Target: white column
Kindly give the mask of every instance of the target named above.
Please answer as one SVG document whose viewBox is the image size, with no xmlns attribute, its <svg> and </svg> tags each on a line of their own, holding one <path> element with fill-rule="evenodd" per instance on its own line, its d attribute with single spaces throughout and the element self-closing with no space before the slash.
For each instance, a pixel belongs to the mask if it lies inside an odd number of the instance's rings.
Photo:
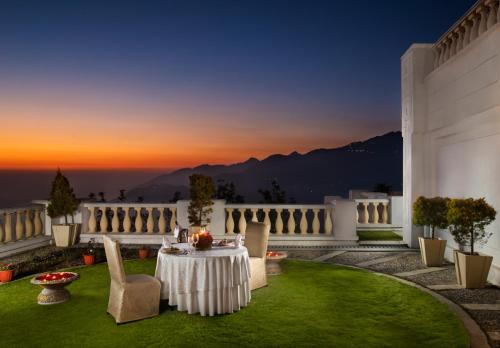
<svg viewBox="0 0 500 348">
<path fill-rule="evenodd" d="M 23 239 L 23 234 L 24 230 L 22 222 L 22 216 L 23 212 L 21 211 L 17 211 L 16 214 L 16 221 L 15 226 L 16 236 L 16 240 L 20 240 Z"/>
<path fill-rule="evenodd" d="M 319 234 L 320 230 L 320 223 L 318 215 L 319 211 L 319 209 L 315 208 L 311 210 L 313 211 L 313 213 L 314 217 L 313 215 L 312 228 L 313 234 Z"/>
<path fill-rule="evenodd" d="M 88 233 L 92 234 L 95 233 L 96 233 L 96 225 L 97 227 L 95 212 L 95 208 L 93 207 L 89 207 L 88 210 L 89 210 L 88 225 Z"/>
<path fill-rule="evenodd" d="M 119 208 L 116 207 L 112 208 L 112 210 L 113 214 L 111 226 L 112 228 L 112 232 L 119 232 L 119 222 L 118 213 L 118 209 Z"/>
<path fill-rule="evenodd" d="M 134 226 L 135 226 L 135 233 L 142 233 L 142 227 L 143 225 L 141 213 L 142 208 L 140 207 L 135 207 L 136 215 Z"/>
<path fill-rule="evenodd" d="M 104 207 L 101 209 L 102 213 L 100 223 L 100 233 L 104 233 L 104 234 L 108 233 L 108 221 L 106 211 L 107 213 L 107 209 L 108 208 Z"/>
<path fill-rule="evenodd" d="M 324 213 L 325 215 L 324 229 L 325 234 L 329 235 L 332 234 L 333 230 L 333 226 L 331 214 L 332 214 L 332 209 L 329 207 L 325 207 Z M 355 204 L 356 210 L 356 219 L 358 215 L 357 210 L 357 204 Z M 357 224 L 357 219 L 356 222 Z"/>
<path fill-rule="evenodd" d="M 148 213 L 147 222 L 146 228 L 147 226 L 147 233 L 152 235 L 154 227 L 153 212 L 153 208 L 149 207 L 147 208 L 146 209 Z"/>
<path fill-rule="evenodd" d="M 307 234 L 308 230 L 308 224 L 306 214 L 308 209 L 304 208 L 300 209 L 301 213 L 300 226 L 300 233 L 303 234 Z"/>
<path fill-rule="evenodd" d="M 25 237 L 27 238 L 31 238 L 33 235 L 33 226 L 31 220 L 31 212 L 28 208 L 25 212 Z"/>
<path fill-rule="evenodd" d="M 158 207 L 159 217 L 158 223 L 159 233 L 161 234 L 165 234 L 166 232 L 166 219 L 164 213 L 165 215 L 165 209 L 160 207 L 159 209 Z"/>
<path fill-rule="evenodd" d="M 41 210 L 38 208 L 36 208 L 34 214 L 34 232 L 36 238 L 42 234 L 43 226 L 41 218 Z"/>
<path fill-rule="evenodd" d="M 169 208 L 171 212 L 170 226 L 170 230 L 172 234 L 176 226 L 177 222 L 177 209 L 176 207 L 173 207 Z"/>
<path fill-rule="evenodd" d="M 247 223 L 246 224 L 245 214 L 246 208 L 241 208 L 237 209 L 239 210 L 241 214 L 240 215 L 239 223 L 238 225 L 240 234 L 244 235 L 246 231 L 246 227 Z"/>
<path fill-rule="evenodd" d="M 5 235 L 4 242 L 7 243 L 12 241 L 12 224 L 11 213 L 5 213 L 4 216 L 4 229 Z"/>
</svg>

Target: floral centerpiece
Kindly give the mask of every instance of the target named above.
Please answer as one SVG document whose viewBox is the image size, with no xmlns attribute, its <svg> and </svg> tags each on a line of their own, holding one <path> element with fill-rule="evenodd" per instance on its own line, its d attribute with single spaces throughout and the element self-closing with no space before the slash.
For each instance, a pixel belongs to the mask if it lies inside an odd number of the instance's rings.
<svg viewBox="0 0 500 348">
<path fill-rule="evenodd" d="M 43 289 L 37 299 L 39 304 L 44 305 L 50 305 L 65 302 L 70 298 L 70 293 L 64 287 L 68 285 L 79 278 L 79 274 L 72 272 L 53 272 L 47 273 L 32 278 L 31 283 L 42 287 Z"/>
<path fill-rule="evenodd" d="M 0 282 L 8 282 L 12 280 L 13 275 L 15 267 L 12 263 L 8 263 L 10 264 L 0 264 Z"/>
<path fill-rule="evenodd" d="M 38 276 L 35 278 L 37 281 L 46 282 L 60 282 L 60 281 L 72 279 L 73 281 L 77 276 L 77 274 L 72 272 L 54 272 L 52 273 L 48 273 Z"/>
<path fill-rule="evenodd" d="M 207 250 L 212 248 L 213 237 L 211 235 L 208 230 L 202 229 L 198 232 L 193 234 L 192 236 L 193 244 L 197 250 Z"/>
</svg>

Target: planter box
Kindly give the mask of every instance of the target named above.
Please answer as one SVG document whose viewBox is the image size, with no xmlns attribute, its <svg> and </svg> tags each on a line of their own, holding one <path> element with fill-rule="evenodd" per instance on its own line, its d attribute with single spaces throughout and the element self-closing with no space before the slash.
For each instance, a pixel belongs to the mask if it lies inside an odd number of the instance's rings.
<svg viewBox="0 0 500 348">
<path fill-rule="evenodd" d="M 457 283 L 466 288 L 483 288 L 486 284 L 489 271 L 492 263 L 493 257 L 491 256 L 479 254 L 480 255 L 469 255 L 459 251 L 454 251 L 455 266 L 457 279 Z"/>
<path fill-rule="evenodd" d="M 56 246 L 61 247 L 68 247 L 72 245 L 76 239 L 75 235 L 76 233 L 77 227 L 76 223 L 72 225 L 52 225 L 53 233 L 54 238 Z"/>
<path fill-rule="evenodd" d="M 426 238 L 419 237 L 420 250 L 422 261 L 427 267 L 441 266 L 443 262 L 446 245 L 447 241 L 446 240 Z"/>
</svg>

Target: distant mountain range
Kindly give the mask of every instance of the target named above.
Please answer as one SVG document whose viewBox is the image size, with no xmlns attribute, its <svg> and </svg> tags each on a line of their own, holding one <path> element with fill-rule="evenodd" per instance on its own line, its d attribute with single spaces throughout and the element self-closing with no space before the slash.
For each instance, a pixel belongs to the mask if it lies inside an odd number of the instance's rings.
<svg viewBox="0 0 500 348">
<path fill-rule="evenodd" d="M 289 197 L 300 203 L 319 203 L 323 201 L 323 197 L 329 195 L 338 195 L 347 196 L 350 189 L 371 189 L 377 184 L 382 183 L 391 186 L 393 190 L 400 191 L 402 187 L 402 132 L 392 132 L 360 142 L 355 142 L 342 147 L 331 149 L 317 149 L 304 154 L 293 152 L 288 155 L 276 154 L 261 160 L 251 158 L 244 162 L 228 165 L 201 165 L 194 168 L 184 168 L 155 178 L 127 192 L 127 201 L 136 201 L 140 196 L 146 202 L 168 202 L 177 190 L 183 198 L 188 198 L 189 194 L 188 184 L 190 175 L 194 173 L 212 176 L 215 182 L 220 179 L 235 184 L 237 193 L 244 196 L 245 202 L 259 202 L 261 198 L 258 189 L 270 189 L 272 181 L 276 180 Z"/>
</svg>

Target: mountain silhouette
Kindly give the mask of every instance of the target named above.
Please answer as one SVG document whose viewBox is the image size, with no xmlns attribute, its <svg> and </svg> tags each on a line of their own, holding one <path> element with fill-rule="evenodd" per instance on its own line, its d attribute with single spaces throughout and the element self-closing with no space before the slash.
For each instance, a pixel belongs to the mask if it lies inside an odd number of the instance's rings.
<svg viewBox="0 0 500 348">
<path fill-rule="evenodd" d="M 215 182 L 222 180 L 235 183 L 237 193 L 244 196 L 246 202 L 258 202 L 262 199 L 258 192 L 259 189 L 270 189 L 272 181 L 276 180 L 289 197 L 300 203 L 321 203 L 326 195 L 337 195 L 347 197 L 349 189 L 372 189 L 377 183 L 383 183 L 391 186 L 394 191 L 402 190 L 402 139 L 401 132 L 389 132 L 389 133 L 334 149 L 317 149 L 304 154 L 293 152 L 288 155 L 274 154 L 262 160 L 251 158 L 244 162 L 228 165 L 202 165 L 192 168 L 184 168 L 155 178 L 129 191 L 127 195 L 129 201 L 134 201 L 140 196 L 147 202 L 169 202 L 175 191 L 179 191 L 184 199 L 188 198 L 189 176 L 194 173 L 212 176 Z"/>
</svg>

